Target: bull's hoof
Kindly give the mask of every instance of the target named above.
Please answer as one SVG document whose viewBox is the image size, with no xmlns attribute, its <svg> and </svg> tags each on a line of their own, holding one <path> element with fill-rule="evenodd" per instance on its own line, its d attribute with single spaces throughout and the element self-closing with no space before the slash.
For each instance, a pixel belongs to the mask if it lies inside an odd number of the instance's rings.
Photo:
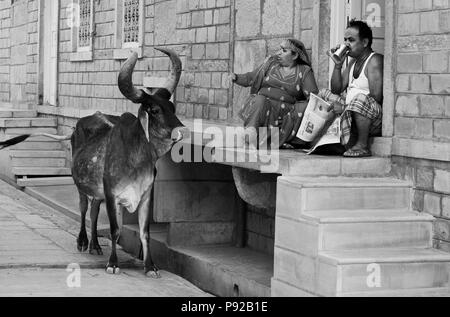
<svg viewBox="0 0 450 317">
<path fill-rule="evenodd" d="M 94 254 L 95 251 L 98 255 L 103 255 L 103 253 L 102 249 L 98 243 L 98 242 L 96 243 L 91 240 L 91 241 L 89 245 L 89 252 L 90 254 Z"/>
<path fill-rule="evenodd" d="M 89 243 L 89 241 L 87 237 L 84 237 L 80 235 L 77 240 L 77 248 L 79 252 L 84 252 L 88 249 Z"/>
<path fill-rule="evenodd" d="M 146 269 L 145 275 L 150 278 L 157 279 L 161 278 L 161 276 L 157 268 L 155 266 L 154 268 L 147 271 Z"/>
<path fill-rule="evenodd" d="M 108 266 L 106 269 L 106 273 L 109 274 L 117 275 L 120 274 L 120 268 L 115 266 Z"/>
</svg>

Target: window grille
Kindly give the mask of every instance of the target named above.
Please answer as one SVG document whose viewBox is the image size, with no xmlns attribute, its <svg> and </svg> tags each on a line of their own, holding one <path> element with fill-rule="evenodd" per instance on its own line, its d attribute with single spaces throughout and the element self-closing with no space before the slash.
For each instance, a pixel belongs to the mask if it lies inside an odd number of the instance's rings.
<svg viewBox="0 0 450 317">
<path fill-rule="evenodd" d="M 91 24 L 92 20 L 92 11 L 91 13 L 92 3 L 91 5 L 92 0 L 79 0 L 79 6 L 80 24 L 78 32 L 78 48 L 86 47 L 90 47 L 92 42 L 91 40 L 92 32 L 91 33 L 92 28 Z"/>
<path fill-rule="evenodd" d="M 71 29 L 71 42 L 72 52 L 69 59 L 73 62 L 82 61 L 91 61 L 93 58 L 93 40 L 95 32 L 94 15 L 95 12 L 94 7 L 94 0 L 74 0 L 66 7 L 66 13 Z"/>
<path fill-rule="evenodd" d="M 123 21 L 123 43 L 138 43 L 140 39 L 139 37 L 140 31 L 140 0 L 124 0 Z"/>
<path fill-rule="evenodd" d="M 139 58 L 143 57 L 144 21 L 145 16 L 144 11 L 144 0 L 116 0 L 116 17 L 115 48 L 113 52 L 113 59 L 125 59 L 129 57 L 130 49 L 138 53 Z"/>
</svg>

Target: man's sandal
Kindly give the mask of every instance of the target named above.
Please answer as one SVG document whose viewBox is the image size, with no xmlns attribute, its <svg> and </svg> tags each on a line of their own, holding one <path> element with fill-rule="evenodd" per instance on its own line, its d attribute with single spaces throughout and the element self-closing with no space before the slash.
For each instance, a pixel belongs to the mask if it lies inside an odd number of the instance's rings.
<svg viewBox="0 0 450 317">
<path fill-rule="evenodd" d="M 372 155 L 370 150 L 368 149 L 355 149 L 357 150 L 350 149 L 343 154 L 344 157 L 356 158 L 371 157 Z"/>
</svg>

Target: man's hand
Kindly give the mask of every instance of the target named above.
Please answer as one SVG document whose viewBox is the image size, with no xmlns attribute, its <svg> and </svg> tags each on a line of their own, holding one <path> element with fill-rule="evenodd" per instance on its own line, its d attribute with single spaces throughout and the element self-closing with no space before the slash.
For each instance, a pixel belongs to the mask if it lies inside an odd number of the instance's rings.
<svg viewBox="0 0 450 317">
<path fill-rule="evenodd" d="M 342 69 L 344 63 L 346 59 L 346 58 L 350 52 L 349 49 L 340 60 L 340 62 L 338 62 L 334 59 L 332 59 L 335 64 L 336 69 Z M 331 53 L 333 54 L 338 50 L 340 49 L 341 45 L 342 44 L 338 44 L 335 48 L 331 48 Z"/>
<path fill-rule="evenodd" d="M 345 105 L 342 104 L 336 101 L 337 102 L 333 102 L 328 109 L 329 113 L 331 111 L 333 111 L 335 114 L 340 115 L 344 112 L 345 108 Z"/>
</svg>

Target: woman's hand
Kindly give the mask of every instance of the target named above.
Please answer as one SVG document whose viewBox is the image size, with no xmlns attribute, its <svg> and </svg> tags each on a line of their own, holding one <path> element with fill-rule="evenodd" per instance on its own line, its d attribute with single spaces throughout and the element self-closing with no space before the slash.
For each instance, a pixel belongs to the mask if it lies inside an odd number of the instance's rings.
<svg viewBox="0 0 450 317">
<path fill-rule="evenodd" d="M 328 109 L 328 112 L 333 111 L 335 114 L 340 115 L 344 112 L 345 108 L 345 105 L 342 104 L 336 101 L 337 102 L 333 102 Z"/>
<path fill-rule="evenodd" d="M 228 79 L 231 85 L 232 84 L 237 80 L 237 75 L 234 73 L 230 73 L 228 77 Z"/>
</svg>

